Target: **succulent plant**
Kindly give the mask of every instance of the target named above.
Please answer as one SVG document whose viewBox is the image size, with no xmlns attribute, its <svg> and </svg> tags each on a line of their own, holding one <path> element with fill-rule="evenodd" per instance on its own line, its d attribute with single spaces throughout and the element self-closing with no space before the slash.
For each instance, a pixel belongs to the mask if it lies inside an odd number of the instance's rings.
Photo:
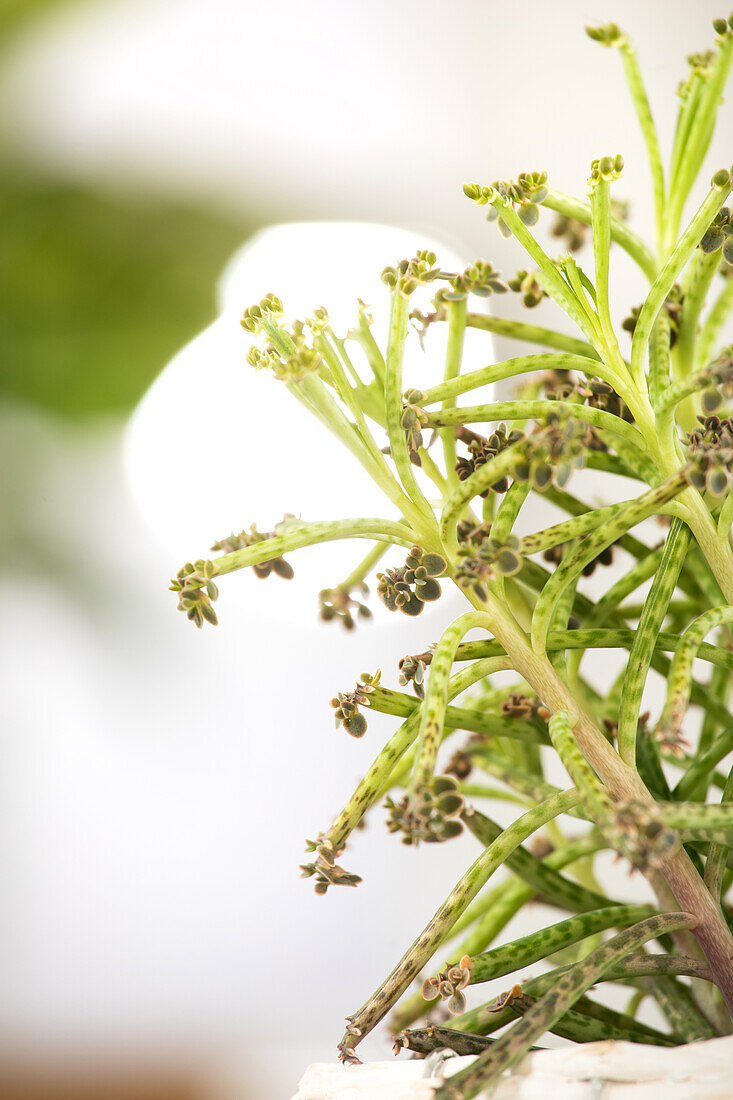
<svg viewBox="0 0 733 1100">
<path fill-rule="evenodd" d="M 733 740 L 729 705 L 733 665 L 733 357 L 720 338 L 732 310 L 730 168 L 716 170 L 686 224 L 683 212 L 701 173 L 733 57 L 733 18 L 714 20 L 714 48 L 689 58 L 669 163 L 665 166 L 634 47 L 615 23 L 587 30 L 593 41 L 619 51 L 649 158 L 654 198 L 653 245 L 631 228 L 610 196 L 624 170 L 617 153 L 590 161 L 586 202 L 555 190 L 545 171 L 520 172 L 514 179 L 463 186 L 464 193 L 524 251 L 523 268 L 508 281 L 485 259 L 458 273 L 444 270 L 428 250 L 383 269 L 390 310 L 388 344 L 380 350 L 363 302 L 353 332 L 337 336 L 324 310 L 305 321 L 288 321 L 284 304 L 271 293 L 245 311 L 242 324 L 254 341 L 248 361 L 273 373 L 357 459 L 384 493 L 386 518 L 300 520 L 290 516 L 267 536 L 253 528 L 214 544 L 218 557 L 186 564 L 172 583 L 180 609 L 198 626 L 214 622 L 218 579 L 239 569 L 290 576 L 284 555 L 334 539 L 367 539 L 369 551 L 345 579 L 321 593 L 321 617 L 350 627 L 367 613 L 366 584 L 385 554 L 392 560 L 376 574 L 377 595 L 388 610 L 416 617 L 450 585 L 462 594 L 466 607 L 433 644 L 420 633 L 414 652 L 400 660 L 395 689 L 371 674 L 333 699 L 337 727 L 365 737 L 369 709 L 396 717 L 395 729 L 328 830 L 307 845 L 315 860 L 301 868 L 319 893 L 361 880 L 337 864 L 353 830 L 386 799 L 388 828 L 408 844 L 449 842 L 462 831 L 475 839 L 476 858 L 418 936 L 405 930 L 406 953 L 348 1023 L 339 1050 L 345 1061 L 393 1008 L 399 1046 L 426 1053 L 438 1043 L 478 1057 L 437 1091 L 436 1100 L 469 1099 L 488 1087 L 547 1031 L 581 1042 L 608 1036 L 666 1047 L 732 1031 L 733 1000 L 733 773 L 727 771 Z M 402 362 L 415 323 L 428 353 L 433 325 L 447 328 L 443 382 L 405 390 Z M 562 310 L 575 333 L 471 310 L 471 299 L 503 294 L 509 286 L 536 312 Z M 646 297 L 622 325 L 611 298 L 612 244 L 627 254 L 648 282 Z M 461 370 L 466 331 L 479 330 L 529 344 L 531 350 L 475 370 Z M 608 849 L 647 879 L 648 903 L 631 906 L 594 866 L 595 854 Z M 558 216 L 553 233 L 575 252 L 592 243 L 592 264 L 548 254 L 533 231 L 546 210 Z M 538 898 L 533 933 L 498 947 L 495 941 L 516 912 Z M 521 384 L 510 400 L 458 405 L 457 398 L 507 378 Z M 587 500 L 574 478 L 579 467 L 603 473 L 604 503 Z M 509 992 L 468 1009 L 472 986 L 507 975 Z M 585 656 L 598 649 L 622 653 L 620 669 L 596 679 Z M 456 1015 L 450 1025 L 410 1029 L 442 996 Z M 608 981 L 630 987 L 629 1008 L 619 1013 L 602 1000 Z M 667 1024 L 657 1029 L 636 1019 L 641 997 L 654 998 Z M 511 825 L 500 827 L 482 810 L 498 799 L 517 808 Z M 660 713 L 650 715 L 644 688 L 655 676 L 667 695 Z M 549 782 L 544 769 L 552 749 L 569 775 L 564 789 Z M 541 497 L 565 517 L 546 527 Z M 524 981 L 522 971 L 540 960 L 551 970 Z M 348 351 L 359 345 L 369 377 L 355 367 Z M 459 731 L 469 735 L 444 758 L 443 745 Z M 500 867 L 507 873 L 499 887 L 486 886 Z M 563 918 L 543 926 L 547 906 Z M 422 991 L 403 996 L 422 973 Z"/>
</svg>

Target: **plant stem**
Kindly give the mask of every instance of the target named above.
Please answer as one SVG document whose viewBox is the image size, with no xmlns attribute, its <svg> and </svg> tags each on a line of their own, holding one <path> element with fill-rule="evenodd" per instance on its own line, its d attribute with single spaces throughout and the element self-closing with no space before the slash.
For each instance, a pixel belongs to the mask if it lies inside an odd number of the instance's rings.
<svg viewBox="0 0 733 1100">
<path fill-rule="evenodd" d="M 486 609 L 493 617 L 492 632 L 511 657 L 515 669 L 533 688 L 551 712 L 566 711 L 577 716 L 573 731 L 580 750 L 616 800 L 650 802 L 651 797 L 635 769 L 622 761 L 589 716 L 579 706 L 544 654 L 535 652 L 501 606 L 489 596 Z M 729 1010 L 733 1011 L 733 938 L 719 907 L 710 896 L 686 854 L 683 850 L 663 861 L 662 872 L 681 907 L 695 913 L 699 919 L 694 933 L 706 957 Z M 466 591 L 469 600 L 479 599 Z"/>
</svg>

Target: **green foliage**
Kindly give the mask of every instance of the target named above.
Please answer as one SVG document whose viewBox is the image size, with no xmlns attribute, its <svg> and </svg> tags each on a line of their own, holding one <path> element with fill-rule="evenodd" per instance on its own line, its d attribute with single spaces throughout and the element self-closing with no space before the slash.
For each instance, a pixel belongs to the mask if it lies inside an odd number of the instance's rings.
<svg viewBox="0 0 733 1100">
<path fill-rule="evenodd" d="M 525 251 L 525 266 L 508 283 L 531 309 L 545 298 L 574 322 L 578 336 L 470 312 L 468 300 L 504 292 L 507 285 L 489 262 L 479 260 L 461 273 L 442 270 L 434 253 L 422 252 L 383 270 L 391 307 L 387 348 L 379 349 L 362 302 L 353 332 L 337 338 L 323 310 L 306 322 L 289 322 L 274 294 L 247 310 L 242 324 L 260 341 L 249 354 L 254 366 L 270 366 L 369 471 L 398 518 L 304 523 L 291 519 L 270 537 L 232 536 L 214 561 L 187 566 L 174 584 L 182 609 L 200 625 L 209 615 L 213 578 L 243 568 L 276 567 L 283 553 L 334 538 L 368 538 L 372 549 L 345 581 L 321 594 L 321 615 L 352 629 L 367 577 L 393 545 L 407 548 L 407 560 L 376 573 L 378 595 L 387 609 L 416 617 L 452 583 L 468 604 L 433 644 L 426 637 L 398 663 L 399 692 L 370 675 L 333 699 L 337 723 L 359 738 L 367 732 L 367 710 L 393 715 L 400 723 L 328 831 L 307 845 L 318 857 L 302 869 L 320 892 L 359 880 L 335 863 L 354 829 L 385 798 L 388 830 L 407 844 L 448 842 L 465 828 L 478 846 L 475 860 L 382 984 L 348 1022 L 339 1050 L 346 1062 L 428 965 L 433 975 L 397 1009 L 400 1030 L 426 1016 L 442 997 L 457 1016 L 450 1029 L 428 1025 L 403 1033 L 397 1044 L 424 1054 L 439 1044 L 478 1055 L 473 1065 L 439 1089 L 439 1099 L 475 1097 L 548 1031 L 580 1043 L 608 1036 L 664 1046 L 726 1033 L 733 1027 L 733 915 L 727 897 L 733 863 L 733 781 L 717 767 L 733 746 L 728 700 L 733 662 L 733 443 L 731 350 L 717 344 L 733 302 L 729 288 L 707 301 L 729 239 L 730 169 L 716 171 L 686 226 L 679 228 L 685 201 L 700 173 L 733 54 L 733 21 L 717 20 L 715 49 L 692 64 L 666 174 L 635 51 L 615 24 L 589 30 L 591 39 L 619 50 L 650 161 L 655 206 L 656 252 L 612 213 L 610 189 L 624 167 L 621 156 L 598 157 L 589 167 L 589 203 L 552 191 L 544 171 L 463 189 Z M 443 382 L 426 389 L 403 387 L 404 354 L 413 321 L 428 352 L 432 326 L 448 326 Z M 469 326 L 550 348 L 461 373 L 463 338 Z M 624 326 L 611 310 L 612 242 L 624 248 L 649 280 L 647 297 Z M 591 986 L 613 981 L 654 996 L 668 1023 L 664 1033 L 585 995 Z M 543 205 L 564 219 L 556 235 L 580 246 L 587 226 L 593 243 L 592 271 L 570 257 L 550 257 L 531 231 Z M 602 849 L 612 851 L 649 881 L 649 905 L 629 906 L 593 864 Z M 518 909 L 535 899 L 570 916 L 546 927 L 535 910 L 535 931 L 501 947 L 494 942 Z M 566 487 L 581 466 L 604 471 L 607 503 L 589 504 Z M 458 407 L 457 397 L 503 379 L 515 379 L 516 393 L 510 400 Z M 622 669 L 611 678 L 584 667 L 585 655 L 598 648 L 622 651 Z M 507 974 L 514 984 L 500 997 L 468 1010 L 472 986 Z M 505 829 L 474 803 L 499 797 L 523 810 Z M 542 746 L 553 747 L 572 784 L 564 791 L 547 781 Z M 667 681 L 662 714 L 647 712 L 646 684 L 655 675 Z M 568 517 L 543 527 L 540 494 Z M 346 345 L 365 353 L 367 381 L 355 369 Z M 542 962 L 555 968 L 524 982 L 522 968 Z M 443 762 L 443 745 L 460 730 L 468 735 Z M 440 436 L 443 463 L 430 452 L 430 429 Z M 496 890 L 484 888 L 499 867 L 508 877 Z M 619 329 L 632 335 L 630 358 L 621 351 Z M 621 564 L 611 584 L 604 566 Z M 475 772 L 503 786 L 484 787 Z M 499 1039 L 485 1036 L 510 1023 Z"/>
<path fill-rule="evenodd" d="M 11 40 L 13 32 L 23 28 L 24 24 L 31 22 L 44 14 L 47 10 L 62 7 L 70 7 L 76 4 L 80 6 L 86 0 L 4 0 L 0 12 L 0 39 L 4 44 Z"/>
</svg>

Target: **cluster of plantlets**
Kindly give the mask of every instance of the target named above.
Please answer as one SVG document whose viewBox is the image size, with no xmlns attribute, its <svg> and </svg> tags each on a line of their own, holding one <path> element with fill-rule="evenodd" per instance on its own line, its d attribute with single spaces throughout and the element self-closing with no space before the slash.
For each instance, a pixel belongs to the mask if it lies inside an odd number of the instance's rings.
<svg viewBox="0 0 733 1100">
<path fill-rule="evenodd" d="M 682 216 L 710 142 L 733 52 L 733 19 L 715 19 L 715 48 L 689 59 L 669 166 L 665 168 L 634 48 L 615 24 L 589 30 L 592 39 L 619 50 L 649 156 L 655 203 L 655 245 L 649 247 L 614 211 L 610 191 L 624 168 L 620 156 L 599 157 L 590 164 L 587 202 L 555 191 L 543 171 L 463 189 L 528 256 L 514 283 L 529 307 L 546 297 L 575 324 L 577 335 L 471 311 L 469 301 L 507 290 L 491 263 L 479 261 L 461 273 L 443 271 L 429 251 L 384 269 L 391 314 L 387 347 L 380 349 L 363 302 L 353 331 L 338 336 L 323 309 L 305 322 L 287 323 L 281 302 L 272 294 L 246 312 L 242 325 L 265 342 L 249 351 L 252 364 L 270 369 L 360 462 L 384 492 L 395 517 L 286 523 L 266 538 L 252 530 L 220 545 L 221 557 L 185 566 L 173 585 L 181 608 L 198 625 L 213 620 L 214 579 L 243 568 L 284 574 L 281 555 L 333 539 L 363 539 L 370 544 L 365 558 L 339 585 L 322 593 L 322 615 L 352 628 L 369 578 L 391 546 L 408 555 L 378 575 L 378 594 L 391 611 L 415 615 L 450 582 L 462 592 L 468 606 L 431 647 L 426 637 L 400 662 L 399 682 L 413 693 L 390 689 L 374 674 L 334 699 L 337 724 L 362 737 L 369 709 L 393 715 L 401 722 L 329 829 L 307 845 L 316 860 L 302 868 L 319 892 L 360 881 L 336 863 L 369 810 L 387 800 L 389 826 L 405 843 L 446 842 L 465 829 L 477 839 L 477 858 L 387 977 L 348 1022 L 339 1050 L 346 1061 L 422 973 L 425 984 L 396 1007 L 397 1046 L 424 1053 L 438 1045 L 479 1057 L 438 1091 L 438 1100 L 475 1096 L 549 1031 L 579 1042 L 611 1037 L 659 1045 L 680 1044 L 733 1031 L 733 911 L 726 897 L 733 878 L 733 774 L 719 768 L 733 749 L 733 724 L 728 706 L 733 665 L 733 445 L 731 349 L 720 347 L 723 327 L 733 308 L 728 168 L 717 171 L 688 222 Z M 435 324 L 447 327 L 444 379 L 434 387 L 404 392 L 402 364 L 412 321 L 428 340 Z M 646 297 L 624 328 L 614 326 L 611 296 L 612 244 L 626 251 L 650 283 Z M 594 877 L 593 858 L 610 848 L 649 880 L 649 904 L 628 905 Z M 461 373 L 466 330 L 477 329 L 545 348 Z M 494 944 L 511 918 L 534 898 L 566 914 L 560 921 L 500 947 Z M 543 228 L 544 210 L 559 216 L 553 235 L 577 250 L 592 241 L 592 264 L 550 256 L 532 230 Z M 580 465 L 604 474 L 610 503 L 597 507 L 567 489 Z M 615 681 L 600 688 L 583 658 L 595 649 L 615 649 L 628 655 Z M 515 399 L 458 407 L 457 398 L 506 378 L 522 381 Z M 595 569 L 598 587 L 613 547 L 626 569 L 592 599 L 579 581 Z M 466 1010 L 466 989 L 507 975 L 509 992 Z M 652 674 L 666 680 L 666 702 L 655 721 L 642 708 L 645 686 Z M 520 814 L 504 829 L 476 806 L 488 798 L 514 802 Z M 615 1011 L 587 991 L 618 982 L 631 992 L 626 1012 Z M 535 493 L 567 515 L 554 525 L 531 531 Z M 669 1026 L 659 1031 L 636 1019 L 643 997 L 656 1000 Z M 544 768 L 553 749 L 570 777 L 566 790 L 548 783 Z M 443 999 L 455 1015 L 451 1023 L 412 1027 Z M 441 770 L 441 746 L 460 731 L 470 734 Z M 522 982 L 522 970 L 544 959 L 552 969 Z M 509 877 L 493 890 L 486 883 L 501 866 Z M 651 517 L 659 521 L 654 533 L 633 530 Z M 621 496 L 630 479 L 640 488 L 630 500 Z"/>
</svg>

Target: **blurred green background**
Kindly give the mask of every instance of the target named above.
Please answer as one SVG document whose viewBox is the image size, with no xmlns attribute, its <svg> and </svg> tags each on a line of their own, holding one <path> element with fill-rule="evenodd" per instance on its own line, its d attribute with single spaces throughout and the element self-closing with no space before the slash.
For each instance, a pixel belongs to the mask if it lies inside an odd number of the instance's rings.
<svg viewBox="0 0 733 1100">
<path fill-rule="evenodd" d="M 159 194 L 112 192 L 61 180 L 19 157 L 14 143 L 4 140 L 0 125 L 0 364 L 0 402 L 19 401 L 65 418 L 85 420 L 104 414 L 124 415 L 131 410 L 171 355 L 214 317 L 216 280 L 228 256 L 252 231 L 245 220 L 202 206 L 171 201 Z M 0 7 L 0 76 L 4 59 L 11 55 L 15 37 L 52 9 L 83 7 L 88 0 L 5 0 Z"/>
</svg>

